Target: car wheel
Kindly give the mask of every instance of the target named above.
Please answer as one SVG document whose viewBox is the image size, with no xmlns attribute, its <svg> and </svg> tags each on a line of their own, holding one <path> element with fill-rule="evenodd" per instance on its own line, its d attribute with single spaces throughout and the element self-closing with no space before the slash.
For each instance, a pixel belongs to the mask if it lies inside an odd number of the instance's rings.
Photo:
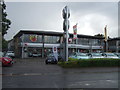
<svg viewBox="0 0 120 90">
<path fill-rule="evenodd" d="M 47 64 L 48 64 L 47 60 L 46 63 Z"/>
<path fill-rule="evenodd" d="M 57 62 L 54 63 L 57 64 Z"/>
</svg>

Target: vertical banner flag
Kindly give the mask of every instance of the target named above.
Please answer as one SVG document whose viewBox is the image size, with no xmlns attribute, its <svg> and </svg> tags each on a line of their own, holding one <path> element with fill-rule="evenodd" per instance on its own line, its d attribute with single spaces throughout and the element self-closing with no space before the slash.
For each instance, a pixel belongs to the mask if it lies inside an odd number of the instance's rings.
<svg viewBox="0 0 120 90">
<path fill-rule="evenodd" d="M 107 24 L 104 29 L 105 31 L 105 41 L 107 41 Z"/>
<path fill-rule="evenodd" d="M 58 62 L 58 56 L 57 47 L 55 46 L 53 46 L 53 52 L 54 56 Z"/>
<path fill-rule="evenodd" d="M 77 24 L 73 26 L 73 37 L 74 35 L 73 39 L 77 39 Z"/>
</svg>

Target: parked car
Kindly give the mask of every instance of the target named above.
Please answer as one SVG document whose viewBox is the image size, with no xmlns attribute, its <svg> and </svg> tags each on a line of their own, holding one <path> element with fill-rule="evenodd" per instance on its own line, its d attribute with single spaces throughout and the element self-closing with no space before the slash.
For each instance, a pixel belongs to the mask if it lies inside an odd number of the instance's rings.
<svg viewBox="0 0 120 90">
<path fill-rule="evenodd" d="M 90 58 L 103 58 L 105 57 L 101 54 L 103 53 L 91 53 L 89 54 Z"/>
<path fill-rule="evenodd" d="M 49 63 L 53 64 L 57 64 L 57 62 L 58 62 L 54 56 L 55 55 L 51 53 L 51 54 L 48 55 L 45 61 L 46 64 L 50 64 Z"/>
<path fill-rule="evenodd" d="M 28 56 L 31 57 L 41 57 L 41 54 L 39 53 L 28 53 Z"/>
<path fill-rule="evenodd" d="M 32 53 L 28 53 L 28 56 L 31 57 L 32 57 Z"/>
<path fill-rule="evenodd" d="M 8 52 L 4 55 L 14 58 L 15 56 L 15 55 L 13 51 L 6 51 Z"/>
<path fill-rule="evenodd" d="M 12 59 L 8 57 L 0 57 L 0 61 L 2 64 L 2 66 L 11 66 L 13 63 L 13 59 Z"/>
<path fill-rule="evenodd" d="M 32 57 L 40 57 L 42 55 L 38 53 L 34 53 L 33 52 Z"/>
<path fill-rule="evenodd" d="M 117 55 L 120 59 L 120 53 L 115 53 L 115 55 Z"/>
<path fill-rule="evenodd" d="M 58 56 L 58 61 L 62 59 L 62 57 L 59 53 Z"/>
<path fill-rule="evenodd" d="M 88 53 L 75 53 L 69 56 L 70 57 L 76 59 L 89 59 L 90 57 L 86 54 Z"/>
<path fill-rule="evenodd" d="M 113 53 L 104 53 L 102 54 L 106 57 L 104 58 L 113 58 L 118 59 L 119 57 Z"/>
</svg>

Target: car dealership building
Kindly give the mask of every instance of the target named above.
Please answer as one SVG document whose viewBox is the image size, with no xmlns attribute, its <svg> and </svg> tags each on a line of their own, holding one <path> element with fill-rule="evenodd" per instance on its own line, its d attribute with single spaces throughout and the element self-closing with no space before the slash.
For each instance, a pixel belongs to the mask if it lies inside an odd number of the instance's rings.
<svg viewBox="0 0 120 90">
<path fill-rule="evenodd" d="M 30 57 L 31 54 L 37 54 L 42 57 L 45 57 L 47 54 L 52 52 L 52 48 L 55 47 L 57 47 L 58 51 L 59 54 L 62 55 L 66 55 L 64 54 L 65 43 L 64 44 L 65 39 L 64 38 L 65 36 L 63 32 L 44 31 L 40 31 L 32 30 L 33 31 L 27 30 L 20 30 L 14 37 L 12 41 L 15 44 L 12 44 L 14 48 L 15 56 L 17 57 L 26 58 Z M 92 52 L 103 52 L 104 50 L 104 38 L 96 36 L 84 35 L 79 34 L 77 35 L 78 39 L 77 37 L 77 43 L 73 38 L 73 34 L 69 34 L 68 48 L 69 54 L 73 52 L 87 52 L 85 53 Z"/>
</svg>

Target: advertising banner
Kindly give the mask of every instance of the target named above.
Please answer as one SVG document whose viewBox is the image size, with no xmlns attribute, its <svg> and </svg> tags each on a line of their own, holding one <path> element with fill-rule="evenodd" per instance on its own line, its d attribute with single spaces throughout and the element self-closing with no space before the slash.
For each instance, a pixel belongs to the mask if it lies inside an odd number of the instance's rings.
<svg viewBox="0 0 120 90">
<path fill-rule="evenodd" d="M 58 56 L 57 47 L 55 46 L 53 46 L 53 52 L 54 56 L 58 62 Z"/>
<path fill-rule="evenodd" d="M 77 24 L 73 26 L 73 39 L 77 39 Z"/>
</svg>

